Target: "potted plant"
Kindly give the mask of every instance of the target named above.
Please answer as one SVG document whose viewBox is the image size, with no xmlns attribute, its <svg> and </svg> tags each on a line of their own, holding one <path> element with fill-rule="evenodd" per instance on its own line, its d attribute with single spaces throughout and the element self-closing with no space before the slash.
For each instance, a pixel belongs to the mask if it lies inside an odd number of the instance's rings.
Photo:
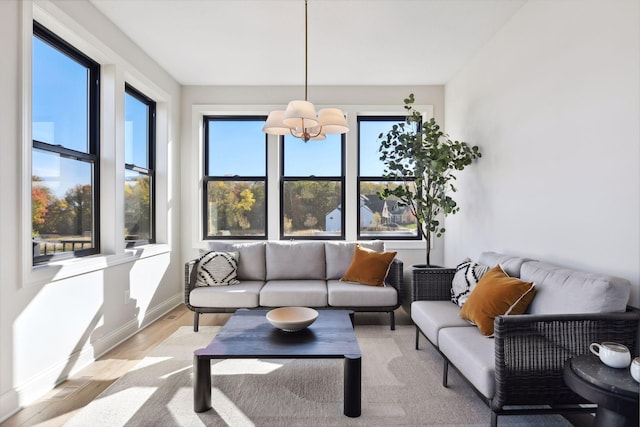
<svg viewBox="0 0 640 427">
<path fill-rule="evenodd" d="M 401 183 L 395 187 L 385 189 L 377 195 L 383 199 L 393 196 L 397 198 L 399 206 L 407 207 L 418 221 L 418 231 L 426 243 L 426 265 L 414 266 L 414 289 L 416 279 L 416 268 L 432 268 L 430 257 L 432 246 L 432 236 L 441 237 L 446 230 L 441 221 L 442 215 L 456 214 L 460 208 L 451 196 L 457 190 L 453 183 L 456 179 L 455 172 L 461 171 L 481 156 L 478 146 L 471 146 L 467 143 L 453 140 L 443 131 L 433 118 L 424 122 L 420 113 L 413 108 L 415 100 L 414 93 L 404 100 L 407 116 L 406 121 L 395 125 L 388 132 L 379 134 L 380 146 L 380 159 L 385 165 L 385 177 L 389 177 Z"/>
</svg>

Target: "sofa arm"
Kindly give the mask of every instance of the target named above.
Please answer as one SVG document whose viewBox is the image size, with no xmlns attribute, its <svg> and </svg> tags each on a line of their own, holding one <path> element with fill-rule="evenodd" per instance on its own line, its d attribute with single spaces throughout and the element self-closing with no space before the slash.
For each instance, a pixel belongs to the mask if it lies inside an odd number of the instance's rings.
<svg viewBox="0 0 640 427">
<path fill-rule="evenodd" d="M 191 306 L 189 302 L 189 297 L 190 293 L 195 287 L 196 280 L 195 277 L 195 268 L 197 264 L 198 260 L 194 259 L 185 263 L 184 274 L 184 300 L 185 304 L 190 310 L 194 310 L 194 307 Z"/>
<path fill-rule="evenodd" d="M 404 292 L 403 273 L 403 262 L 398 259 L 394 259 L 390 265 L 389 270 L 385 279 L 385 283 L 393 287 L 397 290 L 398 296 L 398 301 L 402 301 L 405 291 Z"/>
<path fill-rule="evenodd" d="M 452 283 L 456 270 L 455 268 L 414 268 L 412 278 L 413 278 L 410 289 L 411 302 L 425 300 L 450 300 Z"/>
<path fill-rule="evenodd" d="M 566 386 L 563 379 L 563 368 L 566 360 L 577 355 L 588 353 L 591 342 L 614 341 L 626 345 L 631 351 L 632 355 L 637 355 L 637 337 L 640 320 L 640 313 L 633 311 L 622 313 L 574 314 L 554 315 L 518 315 L 500 316 L 495 319 L 495 395 L 491 402 L 492 409 L 498 410 L 507 405 L 556 405 L 586 402 Z"/>
</svg>

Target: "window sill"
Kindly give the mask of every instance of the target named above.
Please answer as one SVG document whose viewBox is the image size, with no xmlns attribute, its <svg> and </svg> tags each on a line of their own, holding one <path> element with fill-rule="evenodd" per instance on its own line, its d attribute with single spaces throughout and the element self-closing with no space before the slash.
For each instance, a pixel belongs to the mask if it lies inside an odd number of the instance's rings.
<svg viewBox="0 0 640 427">
<path fill-rule="evenodd" d="M 134 262 L 138 260 L 170 252 L 170 247 L 166 244 L 151 244 L 127 249 L 122 254 L 99 255 L 70 259 L 32 267 L 26 272 L 26 276 L 24 282 L 26 286 L 30 286 L 41 285 L 49 282 L 53 282 L 88 273 L 101 270 L 122 264 Z"/>
</svg>

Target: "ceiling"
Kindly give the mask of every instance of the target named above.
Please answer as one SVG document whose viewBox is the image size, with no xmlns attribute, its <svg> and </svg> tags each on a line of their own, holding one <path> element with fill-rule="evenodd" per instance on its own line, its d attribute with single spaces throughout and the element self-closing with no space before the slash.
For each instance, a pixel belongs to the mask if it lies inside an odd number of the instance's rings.
<svg viewBox="0 0 640 427">
<path fill-rule="evenodd" d="M 418 85 L 445 84 L 528 0 L 309 0 L 308 9 L 308 85 Z M 304 85 L 304 0 L 90 0 L 94 5 L 182 85 Z"/>
</svg>

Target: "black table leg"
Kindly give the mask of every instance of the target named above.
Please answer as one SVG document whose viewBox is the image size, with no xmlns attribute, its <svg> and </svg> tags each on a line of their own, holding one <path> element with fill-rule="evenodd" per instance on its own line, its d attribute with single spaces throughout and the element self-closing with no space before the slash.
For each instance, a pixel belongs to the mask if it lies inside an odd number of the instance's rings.
<svg viewBox="0 0 640 427">
<path fill-rule="evenodd" d="M 638 422 L 636 417 L 635 421 L 630 418 L 618 413 L 605 408 L 598 405 L 594 422 L 593 427 L 638 427 Z"/>
<path fill-rule="evenodd" d="M 211 360 L 204 358 L 199 358 L 198 356 L 194 356 L 193 368 L 194 382 L 194 412 L 204 412 L 211 409 Z"/>
<path fill-rule="evenodd" d="M 351 417 L 359 417 L 361 414 L 361 356 L 346 355 L 344 363 L 344 415 Z"/>
</svg>

